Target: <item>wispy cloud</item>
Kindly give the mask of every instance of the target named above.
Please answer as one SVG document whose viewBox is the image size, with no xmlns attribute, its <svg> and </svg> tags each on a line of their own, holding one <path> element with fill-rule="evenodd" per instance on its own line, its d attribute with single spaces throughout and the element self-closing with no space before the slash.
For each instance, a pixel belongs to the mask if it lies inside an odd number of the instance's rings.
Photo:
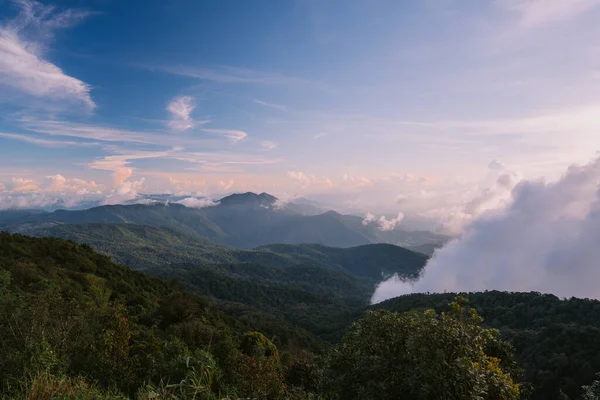
<svg viewBox="0 0 600 400">
<path fill-rule="evenodd" d="M 229 139 L 231 142 L 236 143 L 245 139 L 248 135 L 247 133 L 241 130 L 214 129 L 205 128 L 201 130 L 208 133 L 213 133 L 222 135 Z"/>
<path fill-rule="evenodd" d="M 170 151 L 161 151 L 157 152 L 147 151 L 140 151 L 136 152 L 131 152 L 127 154 L 111 155 L 90 162 L 85 165 L 89 168 L 108 171 L 112 171 L 114 184 L 116 186 L 120 185 L 128 179 L 133 173 L 133 169 L 129 166 L 132 160 L 143 159 L 168 157 L 171 153 Z"/>
<path fill-rule="evenodd" d="M 281 86 L 305 86 L 307 85 L 321 87 L 325 87 L 322 84 L 299 78 L 284 75 L 272 72 L 264 72 L 251 69 L 227 66 L 216 66 L 212 67 L 190 66 L 179 65 L 173 66 L 164 66 L 157 65 L 153 66 L 145 67 L 151 70 L 159 71 L 182 76 L 220 83 L 229 84 L 259 84 Z"/>
<path fill-rule="evenodd" d="M 516 29 L 520 31 L 525 31 L 542 27 L 551 24 L 571 20 L 584 13 L 592 9 L 600 4 L 600 0 L 498 0 L 497 4 L 510 11 L 518 13 L 518 20 Z"/>
<path fill-rule="evenodd" d="M 301 185 L 301 189 L 306 189 L 312 185 L 316 185 L 322 188 L 328 188 L 333 185 L 332 181 L 326 177 L 318 177 L 314 175 L 308 175 L 303 172 L 299 171 L 288 171 L 287 176 L 292 179 L 298 181 Z"/>
<path fill-rule="evenodd" d="M 254 99 L 253 102 L 264 106 L 270 108 L 276 109 L 282 111 L 287 112 L 287 108 L 286 106 L 267 102 L 256 99 Z"/>
<path fill-rule="evenodd" d="M 175 98 L 168 104 L 167 109 L 171 114 L 171 118 L 168 123 L 169 128 L 173 130 L 182 131 L 190 129 L 195 126 L 195 121 L 189 116 L 195 108 L 194 99 L 189 96 L 181 96 Z"/>
<path fill-rule="evenodd" d="M 268 150 L 267 151 L 275 149 L 278 145 L 276 142 L 272 141 L 263 141 L 261 142 L 261 146 L 264 150 Z"/>
<path fill-rule="evenodd" d="M 0 138 L 2 138 L 24 142 L 34 144 L 39 146 L 55 148 L 68 147 L 84 147 L 93 146 L 97 143 L 84 142 L 64 141 L 51 140 L 38 138 L 30 136 L 24 134 L 20 134 L 6 133 L 0 132 Z"/>
<path fill-rule="evenodd" d="M 57 136 L 63 136 L 74 137 L 92 140 L 114 142 L 126 142 L 156 144 L 164 144 L 165 142 L 159 136 L 149 132 L 141 132 L 118 129 L 95 125 L 82 124 L 74 122 L 54 120 L 39 120 L 31 118 L 24 118 L 19 121 L 23 128 L 34 132 Z"/>
<path fill-rule="evenodd" d="M 184 168 L 187 171 L 215 172 L 244 172 L 244 169 L 248 167 L 269 165 L 281 163 L 282 159 L 277 158 L 273 159 L 262 158 L 246 154 L 196 153 L 193 152 L 189 153 L 184 153 L 173 155 L 174 159 L 200 165 L 198 166 Z"/>
<path fill-rule="evenodd" d="M 300 171 L 288 171 L 287 175 L 294 180 L 295 180 L 301 183 L 302 188 L 307 188 L 310 186 L 311 182 L 310 178 L 307 175 Z"/>
<path fill-rule="evenodd" d="M 44 59 L 43 52 L 44 45 L 51 37 L 54 30 L 70 26 L 86 17 L 88 13 L 70 10 L 58 13 L 52 7 L 28 0 L 21 0 L 15 3 L 21 7 L 21 13 L 13 20 L 0 25 L 0 85 L 13 88 L 22 93 L 41 98 L 58 99 L 80 103 L 91 110 L 96 106 L 90 95 L 91 86 L 82 81 L 66 74 L 57 66 Z M 37 38 L 37 41 L 25 41 L 22 37 L 23 31 L 32 31 L 29 37 Z"/>
</svg>

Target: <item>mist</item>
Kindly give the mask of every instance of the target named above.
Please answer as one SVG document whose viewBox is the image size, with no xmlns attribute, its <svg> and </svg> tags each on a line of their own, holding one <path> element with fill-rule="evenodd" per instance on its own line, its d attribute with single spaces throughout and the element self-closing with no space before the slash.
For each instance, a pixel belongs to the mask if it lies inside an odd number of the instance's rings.
<svg viewBox="0 0 600 400">
<path fill-rule="evenodd" d="M 437 251 L 425 267 L 420 278 L 414 282 L 404 282 L 395 276 L 379 284 L 372 298 L 372 304 L 404 294 L 422 292 L 465 292 L 491 290 L 516 291 L 534 291 L 554 294 L 561 297 L 600 298 L 600 195 L 598 186 L 600 181 L 600 159 L 583 166 L 571 166 L 560 179 L 554 182 L 521 180 L 512 190 L 510 198 L 502 207 L 485 212 L 465 227 L 462 235 Z"/>
</svg>

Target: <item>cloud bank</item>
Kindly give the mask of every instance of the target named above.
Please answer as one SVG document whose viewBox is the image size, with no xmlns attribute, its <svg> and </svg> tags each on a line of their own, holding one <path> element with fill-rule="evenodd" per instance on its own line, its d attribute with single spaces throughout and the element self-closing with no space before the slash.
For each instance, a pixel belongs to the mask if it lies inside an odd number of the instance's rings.
<svg viewBox="0 0 600 400">
<path fill-rule="evenodd" d="M 572 296 L 594 298 L 600 298 L 600 267 L 598 263 L 600 255 L 600 158 L 584 166 L 571 166 L 559 180 L 551 183 L 543 181 L 522 181 L 511 191 L 511 198 L 506 207 L 487 212 L 467 226 L 462 236 L 438 251 L 426 266 L 421 278 L 414 283 L 405 283 L 394 277 L 380 284 L 372 298 L 372 302 L 376 303 L 392 297 L 415 292 L 474 291 L 492 290 L 549 292 L 562 297 Z"/>
</svg>

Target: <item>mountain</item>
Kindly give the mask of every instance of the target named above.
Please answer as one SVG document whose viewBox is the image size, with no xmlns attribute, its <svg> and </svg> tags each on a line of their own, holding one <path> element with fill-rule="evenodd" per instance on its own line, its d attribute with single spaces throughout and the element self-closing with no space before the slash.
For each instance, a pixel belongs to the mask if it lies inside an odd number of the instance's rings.
<svg viewBox="0 0 600 400">
<path fill-rule="evenodd" d="M 271 245 L 251 250 L 238 249 L 211 242 L 203 238 L 167 228 L 125 224 L 65 224 L 33 231 L 34 235 L 59 237 L 90 245 L 97 250 L 113 256 L 115 260 L 154 276 L 181 282 L 190 290 L 212 298 L 221 306 L 241 317 L 259 310 L 278 317 L 290 324 L 296 325 L 324 339 L 331 339 L 345 328 L 348 317 L 354 310 L 367 306 L 376 284 L 385 276 L 397 274 L 408 279 L 417 277 L 428 259 L 425 255 L 389 244 L 375 244 L 349 248 L 335 248 L 314 244 L 292 245 Z M 233 301 L 239 305 L 232 307 Z"/>
<path fill-rule="evenodd" d="M 258 248 L 258 250 L 269 250 L 281 256 L 289 257 L 296 262 L 326 267 L 332 270 L 332 266 L 340 268 L 354 276 L 370 279 L 376 282 L 380 281 L 385 277 L 395 274 L 408 279 L 417 277 L 428 260 L 427 256 L 398 246 L 386 244 L 376 244 L 359 246 L 348 248 L 336 248 L 313 244 L 294 245 L 276 244 Z"/>
<path fill-rule="evenodd" d="M 219 200 L 219 205 L 226 207 L 245 207 L 253 208 L 258 207 L 269 208 L 274 206 L 278 199 L 275 197 L 266 193 L 257 194 L 250 192 L 240 194 L 233 194 L 225 197 Z"/>
<path fill-rule="evenodd" d="M 21 233 L 26 233 L 41 228 L 46 228 L 62 224 L 111 223 L 124 223 L 140 225 L 161 226 L 181 231 L 186 233 L 200 235 L 213 240 L 223 240 L 227 235 L 214 223 L 205 216 L 201 209 L 191 208 L 178 204 L 158 204 L 150 205 L 136 204 L 134 205 L 110 205 L 97 207 L 85 210 L 58 210 L 53 212 L 36 215 L 31 215 L 18 221 L 0 222 L 0 229 Z"/>
<path fill-rule="evenodd" d="M 434 254 L 436 250 L 441 248 L 444 245 L 441 243 L 424 243 L 418 245 L 412 246 L 408 246 L 409 249 L 426 255 L 431 256 Z"/>
<path fill-rule="evenodd" d="M 408 278 L 416 276 L 425 264 L 428 257 L 393 245 L 378 244 L 368 245 L 352 248 L 336 248 L 319 245 L 272 245 L 250 250 L 238 249 L 209 241 L 196 235 L 190 235 L 169 228 L 127 224 L 104 224 L 63 224 L 31 231 L 32 235 L 42 237 L 58 237 L 89 245 L 100 251 L 113 256 L 116 261 L 137 269 L 164 267 L 169 264 L 183 264 L 206 265 L 251 263 L 278 268 L 286 268 L 301 264 L 308 264 L 335 271 L 340 271 L 375 282 L 380 281 L 382 276 L 397 273 Z"/>
<path fill-rule="evenodd" d="M 5 224 L 9 224 L 21 221 L 28 218 L 32 216 L 47 213 L 43 210 L 35 209 L 9 209 L 7 210 L 0 210 L 0 225 Z"/>
<path fill-rule="evenodd" d="M 49 213 L 38 214 L 24 213 L 17 217 L 5 218 L 0 213 L 0 230 L 23 233 L 29 233 L 41 228 L 46 229 L 62 224 L 119 223 L 164 227 L 199 236 L 224 244 L 247 249 L 275 243 L 295 244 L 306 243 L 314 243 L 336 247 L 349 247 L 377 243 L 386 243 L 408 246 L 427 244 L 438 245 L 447 241 L 446 237 L 429 232 L 413 232 L 400 230 L 382 231 L 373 224 L 364 225 L 361 217 L 341 214 L 331 211 L 315 215 L 306 215 L 299 211 L 293 203 L 283 204 L 269 194 L 242 193 L 224 197 L 213 206 L 198 208 L 185 207 L 181 204 L 162 202 L 150 204 L 109 205 L 83 210 L 59 210 Z"/>
</svg>

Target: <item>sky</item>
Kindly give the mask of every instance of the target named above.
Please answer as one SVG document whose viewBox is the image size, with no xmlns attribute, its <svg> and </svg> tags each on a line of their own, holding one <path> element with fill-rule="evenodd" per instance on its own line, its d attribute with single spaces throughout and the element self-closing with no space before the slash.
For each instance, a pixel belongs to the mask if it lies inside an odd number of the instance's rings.
<svg viewBox="0 0 600 400">
<path fill-rule="evenodd" d="M 268 192 L 281 198 L 309 197 L 349 212 L 404 215 L 406 221 L 427 220 L 448 231 L 459 231 L 465 222 L 502 203 L 521 179 L 559 179 L 569 165 L 594 160 L 600 139 L 600 0 L 413 0 L 157 1 L 78 0 L 62 1 L 0 0 L 0 208 L 48 206 L 59 201 L 67 207 L 95 198 L 107 204 L 129 200 L 142 193 L 167 193 L 214 197 L 233 192 Z"/>
</svg>

